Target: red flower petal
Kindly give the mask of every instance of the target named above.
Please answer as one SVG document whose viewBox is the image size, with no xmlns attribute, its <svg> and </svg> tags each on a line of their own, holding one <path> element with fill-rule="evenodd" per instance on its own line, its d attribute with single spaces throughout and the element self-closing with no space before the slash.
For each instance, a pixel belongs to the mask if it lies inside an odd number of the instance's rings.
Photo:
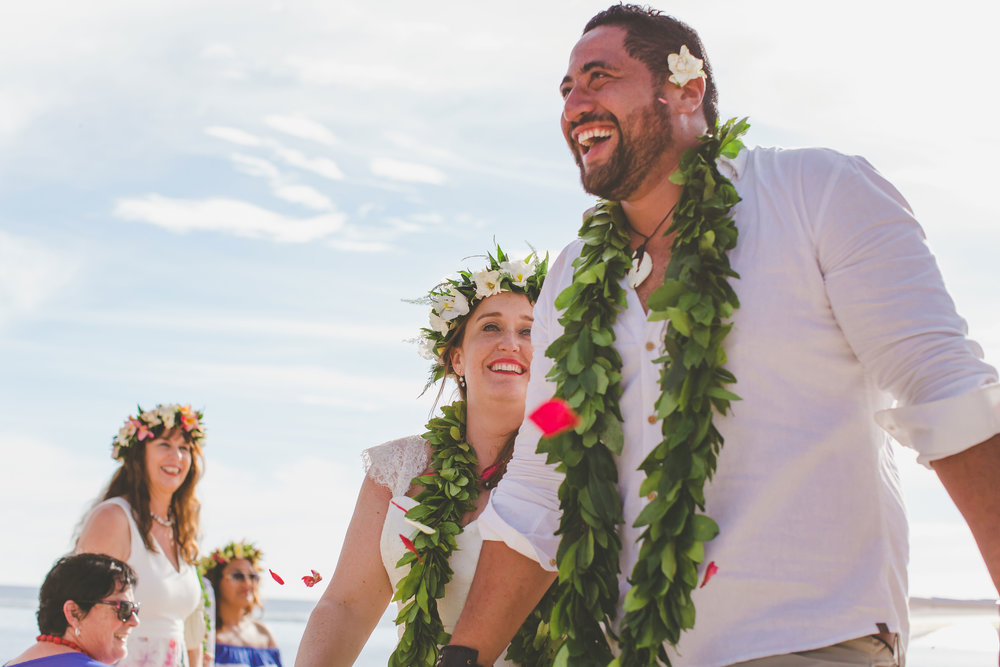
<svg viewBox="0 0 1000 667">
<path fill-rule="evenodd" d="M 273 571 L 274 570 L 269 569 L 268 571 L 273 579 L 280 585 L 284 585 L 285 582 L 283 580 L 280 576 Z"/>
<path fill-rule="evenodd" d="M 543 432 L 545 436 L 552 436 L 577 426 L 579 422 L 579 417 L 563 399 L 554 398 L 542 404 L 528 416 Z"/>
<path fill-rule="evenodd" d="M 399 533 L 399 536 L 407 550 L 415 554 L 419 562 L 422 564 L 422 559 L 420 555 L 414 545 L 412 541 L 405 536 Z"/>
<path fill-rule="evenodd" d="M 713 560 L 706 567 L 702 583 L 700 584 L 699 588 L 703 588 L 709 581 L 718 571 L 718 567 Z"/>
<path fill-rule="evenodd" d="M 322 580 L 322 576 L 315 570 L 311 570 L 312 575 L 307 575 L 302 577 L 304 584 L 308 587 L 312 587 L 317 583 Z"/>
</svg>

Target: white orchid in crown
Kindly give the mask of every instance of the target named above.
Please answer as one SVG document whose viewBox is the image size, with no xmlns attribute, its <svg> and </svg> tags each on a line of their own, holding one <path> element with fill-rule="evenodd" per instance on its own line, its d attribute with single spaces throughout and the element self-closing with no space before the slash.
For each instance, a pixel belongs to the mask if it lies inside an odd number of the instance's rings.
<svg viewBox="0 0 1000 667">
<path fill-rule="evenodd" d="M 445 293 L 433 296 L 433 303 L 434 311 L 442 318 L 446 321 L 450 321 L 460 316 L 468 314 L 469 310 L 469 303 L 467 297 L 452 286 Z"/>
<path fill-rule="evenodd" d="M 429 320 L 430 328 L 444 336 L 447 335 L 450 327 L 447 321 L 436 313 L 433 307 L 429 315 Z"/>
<path fill-rule="evenodd" d="M 502 289 L 501 280 L 501 271 L 485 269 L 472 274 L 476 285 L 476 299 L 482 299 L 500 293 Z"/>
<path fill-rule="evenodd" d="M 525 287 L 528 279 L 534 272 L 535 268 L 532 263 L 522 260 L 515 260 L 513 261 L 506 261 L 501 263 L 501 270 L 509 276 L 513 285 L 520 287 Z"/>
<path fill-rule="evenodd" d="M 668 79 L 670 82 L 682 87 L 692 80 L 699 78 L 706 78 L 706 74 L 703 70 L 703 60 L 693 56 L 689 51 L 687 45 L 682 45 L 679 54 L 668 54 L 668 66 L 672 74 Z"/>
</svg>

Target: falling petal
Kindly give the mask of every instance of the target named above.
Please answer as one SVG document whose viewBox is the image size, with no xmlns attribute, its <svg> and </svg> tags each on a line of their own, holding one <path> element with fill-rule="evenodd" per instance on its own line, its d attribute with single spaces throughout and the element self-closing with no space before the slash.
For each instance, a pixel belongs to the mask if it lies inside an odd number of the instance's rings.
<svg viewBox="0 0 1000 667">
<path fill-rule="evenodd" d="M 709 581 L 717 572 L 719 568 L 717 566 L 714 561 L 710 561 L 706 567 L 702 583 L 700 584 L 699 588 L 703 588 Z"/>
<path fill-rule="evenodd" d="M 277 574 L 272 570 L 270 568 L 268 571 L 273 579 L 280 585 L 284 585 L 284 580 Z"/>
<path fill-rule="evenodd" d="M 320 573 L 315 570 L 311 570 L 311 575 L 306 575 L 302 577 L 303 583 L 308 587 L 313 587 L 317 583 L 323 579 Z"/>
<path fill-rule="evenodd" d="M 412 541 L 405 536 L 399 533 L 399 536 L 407 550 L 415 554 L 419 562 L 422 564 L 422 558 L 418 552 Z"/>
<path fill-rule="evenodd" d="M 552 436 L 577 426 L 579 422 L 579 417 L 563 399 L 554 398 L 541 405 L 528 416 L 542 431 L 545 436 Z"/>
</svg>

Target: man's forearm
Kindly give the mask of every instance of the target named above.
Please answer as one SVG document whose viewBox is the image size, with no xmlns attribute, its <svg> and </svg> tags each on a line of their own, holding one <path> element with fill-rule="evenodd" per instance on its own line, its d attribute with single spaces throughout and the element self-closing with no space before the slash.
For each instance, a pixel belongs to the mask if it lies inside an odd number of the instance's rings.
<svg viewBox="0 0 1000 667">
<path fill-rule="evenodd" d="M 477 568 L 468 598 L 451 638 L 451 644 L 470 647 L 479 651 L 479 664 L 490 665 L 497 660 L 521 625 L 539 601 L 557 574 L 544 570 L 538 563 L 514 551 L 501 541 L 484 541 Z"/>
<path fill-rule="evenodd" d="M 932 462 L 932 466 L 965 519 L 976 540 L 994 584 L 1000 593 L 1000 433 L 988 440 L 960 453 Z"/>
</svg>

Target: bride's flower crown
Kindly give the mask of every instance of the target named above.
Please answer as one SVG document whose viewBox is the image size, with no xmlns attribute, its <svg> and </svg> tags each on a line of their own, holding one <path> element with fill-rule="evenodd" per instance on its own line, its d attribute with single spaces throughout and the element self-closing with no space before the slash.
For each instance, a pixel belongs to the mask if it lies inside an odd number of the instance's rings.
<svg viewBox="0 0 1000 667">
<path fill-rule="evenodd" d="M 250 542 L 234 541 L 216 549 L 198 562 L 198 568 L 201 575 L 218 566 L 224 566 L 230 561 L 236 559 L 248 559 L 255 569 L 262 555 L 261 551 Z"/>
<path fill-rule="evenodd" d="M 124 460 L 124 450 L 142 441 L 155 439 L 168 430 L 179 427 L 189 434 L 193 442 L 201 444 L 205 436 L 202 422 L 203 412 L 193 410 L 190 405 L 170 404 L 159 404 L 153 410 L 145 411 L 137 405 L 137 416 L 129 416 L 113 440 L 112 458 L 116 460 Z"/>
<path fill-rule="evenodd" d="M 422 328 L 418 339 L 420 355 L 433 362 L 429 385 L 444 377 L 445 365 L 441 355 L 454 333 L 470 312 L 485 298 L 504 292 L 523 293 L 533 303 L 537 300 L 548 266 L 548 254 L 541 261 L 535 251 L 523 260 L 512 260 L 497 245 L 495 257 L 487 253 L 487 266 L 478 272 L 466 270 L 459 271 L 457 277 L 445 279 L 431 290 L 428 295 L 418 302 L 430 304 L 429 326 Z"/>
</svg>

